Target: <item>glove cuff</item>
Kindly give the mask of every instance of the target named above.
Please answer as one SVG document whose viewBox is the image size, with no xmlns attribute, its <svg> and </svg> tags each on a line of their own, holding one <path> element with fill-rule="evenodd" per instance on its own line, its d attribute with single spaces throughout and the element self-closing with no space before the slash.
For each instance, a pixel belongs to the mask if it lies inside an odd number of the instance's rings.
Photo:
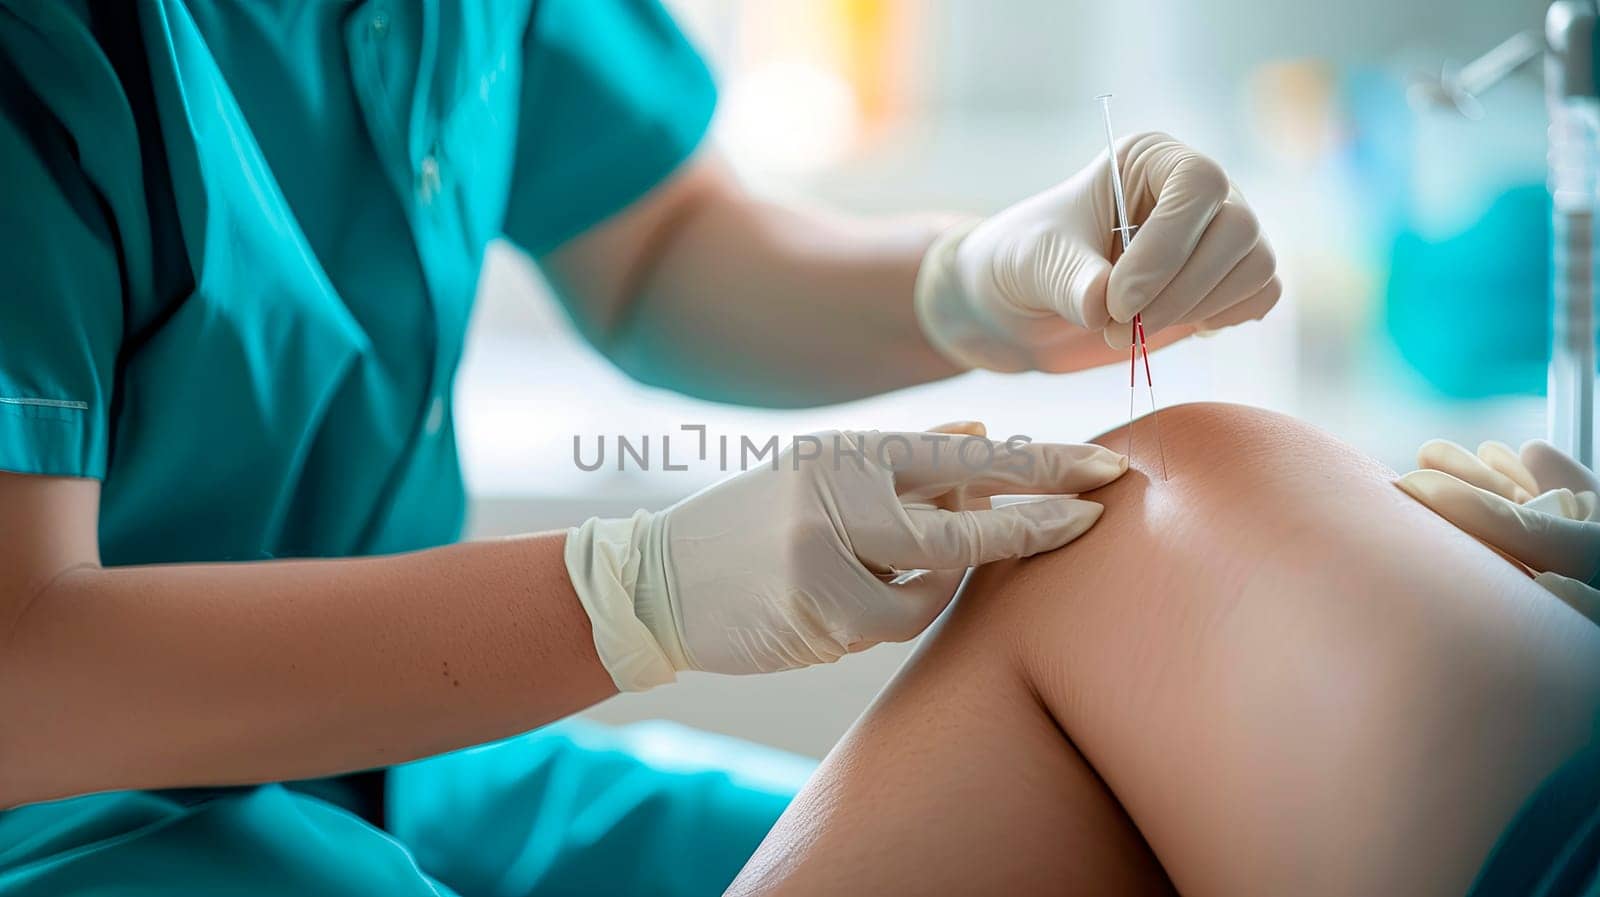
<svg viewBox="0 0 1600 897">
<path fill-rule="evenodd" d="M 1032 353 L 1008 341 L 987 321 L 962 285 L 956 266 L 957 250 L 963 240 L 981 223 L 981 219 L 972 219 L 948 229 L 935 240 L 925 255 L 916 280 L 914 300 L 917 319 L 925 338 L 947 360 L 965 369 L 977 368 L 1010 373 L 1034 369 Z"/>
<path fill-rule="evenodd" d="M 629 518 L 608 519 L 594 518 L 568 530 L 564 558 L 571 582 L 591 621 L 596 652 L 620 691 L 641 691 L 674 681 L 677 670 L 687 668 L 665 585 L 665 573 L 661 559 L 662 536 L 654 514 L 641 510 Z"/>
</svg>

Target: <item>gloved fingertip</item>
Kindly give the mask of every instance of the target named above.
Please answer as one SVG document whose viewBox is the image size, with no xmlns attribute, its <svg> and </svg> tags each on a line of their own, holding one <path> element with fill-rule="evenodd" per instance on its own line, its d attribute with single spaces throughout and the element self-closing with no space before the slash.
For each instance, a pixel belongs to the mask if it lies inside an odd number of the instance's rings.
<svg viewBox="0 0 1600 897">
<path fill-rule="evenodd" d="M 1129 459 L 1126 455 L 1106 446 L 1090 443 L 1080 446 L 1061 446 L 1064 450 L 1063 455 L 1071 460 L 1063 463 L 1070 463 L 1075 467 L 1080 468 L 1085 464 L 1123 471 L 1127 469 Z"/>
<path fill-rule="evenodd" d="M 1520 454 L 1521 459 L 1541 489 L 1546 489 L 1565 486 L 1575 491 L 1591 491 L 1600 493 L 1600 476 L 1545 440 L 1535 439 L 1523 444 Z"/>
<path fill-rule="evenodd" d="M 1555 451 L 1554 445 L 1544 439 L 1536 438 L 1527 440 L 1523 443 L 1518 454 L 1525 462 L 1530 454 L 1535 454 L 1550 451 Z"/>
<path fill-rule="evenodd" d="M 1421 468 L 1436 470 L 1449 458 L 1459 458 L 1472 455 L 1464 447 L 1452 441 L 1440 438 L 1436 438 L 1423 443 L 1417 450 L 1417 463 Z"/>
<path fill-rule="evenodd" d="M 1518 454 L 1511 446 L 1496 440 L 1486 440 L 1478 446 L 1477 455 L 1482 461 L 1510 482 L 1512 498 L 1520 503 L 1527 500 L 1540 491 L 1537 479 Z"/>
<path fill-rule="evenodd" d="M 1097 300 L 1093 298 L 1088 298 L 1078 306 L 1077 311 L 1080 326 L 1089 330 L 1102 330 L 1111 323 L 1112 319 L 1106 307 L 1103 296 Z"/>
<path fill-rule="evenodd" d="M 1507 444 L 1498 440 L 1490 440 L 1481 441 L 1477 450 L 1479 457 L 1487 460 L 1487 455 L 1498 454 L 1516 456 L 1515 451 Z"/>
<path fill-rule="evenodd" d="M 1536 583 L 1562 600 L 1592 622 L 1600 625 L 1600 591 L 1582 582 L 1551 572 L 1541 572 L 1535 578 Z"/>
<path fill-rule="evenodd" d="M 1098 503 L 1077 498 L 1051 497 L 1010 505 L 1023 516 L 1032 522 L 1042 525 L 1051 526 L 1079 520 L 1088 516 L 1091 522 L 1099 517 L 1104 507 Z"/>
<path fill-rule="evenodd" d="M 1136 289 L 1125 288 L 1116 295 L 1108 297 L 1107 306 L 1109 314 L 1116 322 L 1125 324 L 1131 322 L 1149 303 L 1149 299 Z"/>
<path fill-rule="evenodd" d="M 1085 485 L 1086 489 L 1096 489 L 1111 483 L 1125 475 L 1130 468 L 1130 459 L 1126 456 L 1108 449 L 1106 449 L 1089 462 L 1093 465 L 1093 471 L 1087 471 L 1080 467 L 1081 473 L 1092 475 L 1092 485 Z M 1080 481 L 1085 477 L 1080 476 Z"/>
<path fill-rule="evenodd" d="M 1407 473 L 1396 480 L 1396 485 L 1403 491 L 1426 504 L 1429 498 L 1440 485 L 1439 479 L 1448 476 L 1439 471 L 1425 468 Z"/>
<path fill-rule="evenodd" d="M 1126 324 L 1115 324 L 1108 325 L 1104 332 L 1105 341 L 1109 348 L 1120 351 L 1128 349 L 1132 344 L 1132 329 Z"/>
<path fill-rule="evenodd" d="M 1108 287 L 1111 267 L 1109 261 L 1093 257 L 1071 280 L 1061 308 L 1061 313 L 1083 328 L 1091 330 L 1101 330 L 1112 320 L 1108 307 Z"/>
<path fill-rule="evenodd" d="M 1062 528 L 1058 535 L 1061 540 L 1060 544 L 1064 544 L 1077 538 L 1087 531 L 1103 516 L 1104 506 L 1098 503 L 1073 498 L 1070 517 L 1064 519 Z"/>
<path fill-rule="evenodd" d="M 1090 524 L 1097 521 L 1104 514 L 1104 505 L 1097 502 L 1081 499 L 1071 499 L 1081 517 L 1087 518 Z"/>
<path fill-rule="evenodd" d="M 1077 539 L 1093 526 L 1103 514 L 1103 505 L 1079 499 L 1048 499 L 1015 507 L 1028 521 L 1032 534 L 1020 548 L 1019 556 L 1027 557 L 1059 548 Z"/>
</svg>

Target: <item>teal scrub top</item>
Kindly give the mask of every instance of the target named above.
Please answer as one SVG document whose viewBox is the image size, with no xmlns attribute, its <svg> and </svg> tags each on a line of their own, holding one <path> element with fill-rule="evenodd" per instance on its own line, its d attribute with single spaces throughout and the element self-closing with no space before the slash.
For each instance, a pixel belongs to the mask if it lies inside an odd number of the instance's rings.
<svg viewBox="0 0 1600 897">
<path fill-rule="evenodd" d="M 451 390 L 487 242 L 503 235 L 537 258 L 635 201 L 689 156 L 707 128 L 716 95 L 706 66 L 655 0 L 308 0 L 265 3 L 240 0 L 0 0 L 0 277 L 0 471 L 101 479 L 100 544 L 105 564 L 355 555 L 421 548 L 458 538 L 464 497 L 451 420 Z"/>
</svg>

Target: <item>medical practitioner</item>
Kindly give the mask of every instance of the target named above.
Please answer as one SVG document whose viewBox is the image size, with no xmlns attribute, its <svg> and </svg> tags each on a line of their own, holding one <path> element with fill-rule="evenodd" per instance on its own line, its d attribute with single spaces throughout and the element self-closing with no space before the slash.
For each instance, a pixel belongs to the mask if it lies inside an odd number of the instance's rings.
<svg viewBox="0 0 1600 897">
<path fill-rule="evenodd" d="M 1106 159 L 992 217 L 849 221 L 752 199 L 701 145 L 716 97 L 707 68 L 655 0 L 128 0 L 0 0 L 0 793 L 0 896 L 92 894 L 713 894 L 726 885 L 785 804 L 790 791 L 751 772 L 656 762 L 639 738 L 569 723 L 518 737 L 622 691 L 665 685 L 681 670 L 760 673 L 831 661 L 881 641 L 911 639 L 947 605 L 966 566 L 1058 548 L 1095 523 L 1100 507 L 1069 497 L 1119 477 L 1127 459 L 1091 445 L 993 446 L 975 432 L 830 434 L 663 511 L 590 521 L 568 532 L 458 545 L 465 501 L 452 428 L 451 387 L 487 242 L 503 235 L 535 258 L 586 338 L 638 380 L 711 400 L 785 407 L 842 401 L 980 369 L 1065 372 L 1125 359 L 1135 313 L 1158 343 L 1262 317 L 1282 292 L 1254 216 L 1216 163 L 1163 134 L 1129 138 L 1117 153 L 1140 234 L 1113 264 L 1114 218 Z M 991 451 L 1011 463 L 950 464 L 950 441 Z M 1048 498 L 994 511 L 982 497 L 1005 492 Z"/>
</svg>

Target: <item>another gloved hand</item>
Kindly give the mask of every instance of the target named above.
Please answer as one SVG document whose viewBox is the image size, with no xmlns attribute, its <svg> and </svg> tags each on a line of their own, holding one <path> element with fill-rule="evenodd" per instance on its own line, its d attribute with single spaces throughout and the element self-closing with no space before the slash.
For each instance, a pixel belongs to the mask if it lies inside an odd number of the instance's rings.
<svg viewBox="0 0 1600 897">
<path fill-rule="evenodd" d="M 1125 256 L 1111 261 L 1120 248 L 1110 168 L 1105 153 L 1071 179 L 980 222 L 956 226 L 937 240 L 924 259 L 915 292 L 918 317 L 928 341 L 951 361 L 964 367 L 1008 371 L 1064 371 L 1081 367 L 1085 338 L 1101 334 L 1112 348 L 1126 349 L 1131 343 L 1131 320 L 1140 313 L 1147 336 L 1178 324 L 1210 331 L 1263 317 L 1282 295 L 1274 254 L 1261 235 L 1258 220 L 1218 164 L 1164 134 L 1142 134 L 1123 141 L 1117 148 L 1131 223 L 1139 228 Z"/>
<path fill-rule="evenodd" d="M 1526 443 L 1519 454 L 1500 442 L 1485 442 L 1475 455 L 1455 443 L 1437 439 L 1422 446 L 1417 459 L 1421 469 L 1407 474 L 1398 481 L 1401 488 L 1459 527 L 1537 572 L 1536 581 L 1596 622 L 1600 621 L 1600 521 L 1600 478 L 1546 442 L 1537 440 Z"/>
<path fill-rule="evenodd" d="M 593 519 L 569 531 L 565 552 L 569 575 L 592 622 L 598 653 L 620 690 L 640 690 L 671 681 L 681 669 L 740 674 L 771 672 L 831 661 L 881 642 L 908 640 L 919 633 L 949 605 L 968 566 L 1056 549 L 1080 535 L 1100 517 L 1102 505 L 1062 496 L 998 509 L 946 510 L 997 494 L 1078 494 L 1112 482 L 1127 470 L 1127 458 L 1100 446 L 990 442 L 987 438 L 933 433 L 825 433 L 799 438 L 774 462 L 731 477 L 659 513 L 640 511 L 626 519 Z"/>
</svg>

